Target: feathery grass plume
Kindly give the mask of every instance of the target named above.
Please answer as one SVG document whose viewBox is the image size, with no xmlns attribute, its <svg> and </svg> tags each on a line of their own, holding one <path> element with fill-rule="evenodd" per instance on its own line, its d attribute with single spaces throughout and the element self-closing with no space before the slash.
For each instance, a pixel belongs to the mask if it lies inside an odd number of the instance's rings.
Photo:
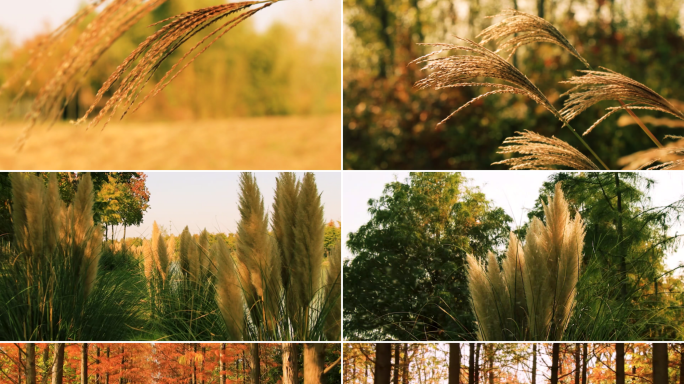
<svg viewBox="0 0 684 384">
<path fill-rule="evenodd" d="M 189 231 L 188 226 L 186 226 L 183 230 L 180 236 L 179 253 L 180 267 L 186 277 L 193 281 L 197 281 L 199 277 L 199 254 L 196 243 Z"/>
<path fill-rule="evenodd" d="M 151 281 L 154 275 L 154 272 L 156 268 L 155 262 L 153 254 L 153 249 L 151 244 L 149 240 L 144 239 L 143 242 L 142 248 L 144 271 L 146 277 L 148 281 Z"/>
<path fill-rule="evenodd" d="M 240 273 L 246 302 L 252 314 L 252 318 L 258 326 L 262 325 L 262 320 L 271 321 L 274 314 L 272 304 L 279 297 L 280 291 L 279 280 L 275 282 L 271 280 L 274 275 L 280 275 L 280 269 L 276 270 L 274 263 L 277 261 L 277 256 L 272 248 L 273 244 L 268 232 L 268 218 L 265 211 L 263 199 L 253 174 L 245 172 L 240 174 L 240 192 L 239 203 L 240 219 L 238 223 L 236 248 L 239 262 L 244 268 Z M 261 301 L 269 312 L 267 315 L 254 305 Z"/>
<path fill-rule="evenodd" d="M 59 193 L 59 189 L 55 173 L 50 173 L 48 179 L 48 183 L 46 195 L 45 210 L 45 241 L 46 253 L 52 254 L 58 246 L 62 223 L 61 222 L 61 216 L 63 208 L 62 200 Z"/>
<path fill-rule="evenodd" d="M 509 241 L 506 255 L 502 263 L 502 270 L 506 284 L 507 290 L 512 316 L 511 318 L 506 319 L 506 330 L 510 332 L 513 339 L 524 339 L 527 325 L 526 301 L 523 280 L 523 274 L 525 262 L 523 248 L 521 243 L 515 234 L 511 231 L 509 237 Z"/>
<path fill-rule="evenodd" d="M 273 207 L 272 226 L 273 232 L 277 241 L 282 267 L 282 284 L 286 291 L 289 287 L 289 281 L 291 274 L 290 264 L 293 258 L 295 239 L 295 234 L 296 216 L 299 190 L 300 186 L 295 174 L 292 172 L 282 172 L 276 179 L 276 186 Z"/>
<path fill-rule="evenodd" d="M 555 44 L 563 48 L 582 62 L 586 67 L 590 67 L 589 63 L 581 56 L 563 34 L 550 23 L 543 18 L 515 10 L 510 9 L 506 9 L 498 15 L 488 17 L 506 16 L 506 18 L 482 31 L 476 38 L 483 38 L 479 43 L 483 45 L 490 41 L 496 41 L 498 48 L 496 52 L 505 51 L 510 51 L 507 61 L 512 56 L 519 47 L 528 44 L 538 42 L 546 42 Z M 504 41 L 508 37 L 513 36 L 513 37 Z"/>
<path fill-rule="evenodd" d="M 10 178 L 12 186 L 13 205 L 12 210 L 12 218 L 15 230 L 15 240 L 19 250 L 31 264 L 38 263 L 39 260 L 45 256 L 43 252 L 44 238 L 44 208 L 45 192 L 40 179 L 36 176 L 19 173 L 11 173 Z"/>
<path fill-rule="evenodd" d="M 232 340 L 243 340 L 244 320 L 245 320 L 244 309 L 243 288 L 236 265 L 226 245 L 223 240 L 218 239 L 211 249 L 211 253 L 218 266 L 217 285 L 218 305 L 227 327 Z"/>
<path fill-rule="evenodd" d="M 162 234 L 160 233 L 158 236 L 156 252 L 156 258 L 157 268 L 161 276 L 163 281 L 165 281 L 167 277 L 169 261 L 167 247 L 166 243 Z"/>
<path fill-rule="evenodd" d="M 119 38 L 144 16 L 167 0 L 111 0 L 102 10 L 98 12 L 73 44 L 61 61 L 52 77 L 42 86 L 32 104 L 27 117 L 27 124 L 17 142 L 17 147 L 21 149 L 30 135 L 32 129 L 40 119 L 44 119 L 54 121 L 59 117 L 66 106 L 76 93 L 79 85 L 75 84 L 79 78 L 89 71 L 106 50 L 110 48 Z M 95 7 L 91 6 L 86 8 L 88 15 Z"/>
<path fill-rule="evenodd" d="M 684 169 L 684 139 L 681 139 L 667 144 L 662 148 L 654 148 L 634 153 L 623 157 L 618 160 L 618 165 L 623 166 L 623 169 L 632 170 L 639 170 L 643 169 L 656 170 L 671 170 Z"/>
<path fill-rule="evenodd" d="M 479 340 L 498 341 L 503 340 L 502 325 L 500 321 L 500 315 L 496 305 L 499 301 L 495 295 L 484 268 L 471 254 L 467 255 L 468 285 L 472 303 L 478 325 L 478 336 Z"/>
<path fill-rule="evenodd" d="M 11 86 L 21 80 L 22 76 L 27 70 L 31 70 L 23 85 L 8 107 L 7 114 L 11 113 L 23 96 L 42 66 L 46 61 L 42 59 L 50 56 L 54 53 L 54 49 L 64 41 L 70 32 L 76 28 L 79 24 L 95 11 L 96 7 L 102 4 L 106 0 L 97 0 L 82 8 L 51 33 L 41 38 L 36 49 L 31 50 L 29 59 L 18 71 L 7 79 L 0 87 L 0 95 Z"/>
<path fill-rule="evenodd" d="M 420 89 L 433 88 L 437 90 L 443 88 L 473 86 L 482 86 L 499 88 L 474 98 L 456 110 L 437 125 L 441 125 L 464 108 L 476 101 L 490 95 L 504 93 L 509 93 L 526 95 L 553 114 L 560 118 L 560 114 L 552 105 L 542 92 L 519 70 L 498 55 L 480 44 L 468 39 L 457 38 L 466 42 L 470 46 L 461 46 L 444 43 L 433 43 L 421 44 L 443 48 L 416 59 L 410 63 L 426 63 L 423 69 L 432 71 L 427 77 L 415 83 L 416 87 Z M 476 55 L 456 55 L 433 59 L 432 56 L 451 50 L 457 50 L 469 52 Z M 511 85 L 490 82 L 482 83 L 468 82 L 468 80 L 481 77 L 498 79 L 510 83 Z"/>
<path fill-rule="evenodd" d="M 102 228 L 94 225 L 92 208 L 94 199 L 93 185 L 90 173 L 86 173 L 79 182 L 75 197 L 72 203 L 73 209 L 73 238 L 75 247 L 81 252 L 82 262 L 82 267 L 81 271 L 84 275 L 84 294 L 87 298 L 95 283 L 102 245 Z"/>
<path fill-rule="evenodd" d="M 329 311 L 325 320 L 325 334 L 328 341 L 341 340 L 341 280 L 342 276 L 341 271 L 341 241 L 337 241 L 327 258 L 329 263 L 326 273 L 326 291 L 327 295 L 326 302 L 329 306 Z"/>
<path fill-rule="evenodd" d="M 200 262 L 201 274 L 202 276 L 206 274 L 209 270 L 211 262 L 209 248 L 209 244 L 208 233 L 206 229 L 203 229 L 199 236 L 198 247 L 198 254 Z"/>
<path fill-rule="evenodd" d="M 304 176 L 301 184 L 297 207 L 295 231 L 295 250 L 290 268 L 292 272 L 290 279 L 290 286 L 293 296 L 293 306 L 296 312 L 290 314 L 296 329 L 309 329 L 309 321 L 310 309 L 322 283 L 322 276 L 321 272 L 324 253 L 324 220 L 323 209 L 313 173 L 307 172 Z"/>
<path fill-rule="evenodd" d="M 572 77 L 568 80 L 560 83 L 576 85 L 564 94 L 569 96 L 560 112 L 563 117 L 570 121 L 589 107 L 601 101 L 608 100 L 618 100 L 631 101 L 632 104 L 609 109 L 623 109 L 628 111 L 640 109 L 655 110 L 667 113 L 684 120 L 684 114 L 678 110 L 667 100 L 646 86 L 628 77 L 603 67 L 603 71 L 582 71 L 585 75 Z"/>
<path fill-rule="evenodd" d="M 167 253 L 169 262 L 176 261 L 177 261 L 177 256 L 175 251 L 176 243 L 176 237 L 172 234 L 171 234 L 168 241 L 167 246 Z"/>
<path fill-rule="evenodd" d="M 501 164 L 509 166 L 512 169 L 555 169 L 551 166 L 562 166 L 579 170 L 597 170 L 599 169 L 592 161 L 579 151 L 564 141 L 553 136 L 550 138 L 527 130 L 524 132 L 516 132 L 519 136 L 508 137 L 503 141 L 504 146 L 499 147 L 498 153 L 502 154 L 513 153 L 519 153 L 526 156 L 507 159 L 502 161 L 493 163 L 493 165 Z"/>
<path fill-rule="evenodd" d="M 148 37 L 134 50 L 105 82 L 98 92 L 92 105 L 79 122 L 84 121 L 103 97 L 117 81 L 121 80 L 119 88 L 115 91 L 104 107 L 88 126 L 95 126 L 108 113 L 109 117 L 105 125 L 109 122 L 119 106 L 125 104 L 124 111 L 121 118 L 129 111 L 144 87 L 156 70 L 160 67 L 161 63 L 189 39 L 201 31 L 215 23 L 228 19 L 194 45 L 179 61 L 174 64 L 171 68 L 148 94 L 134 107 L 133 112 L 150 97 L 156 95 L 201 54 L 226 33 L 241 22 L 279 0 L 267 0 L 263 1 L 248 1 L 218 5 L 185 13 L 166 19 L 155 24 L 169 22 L 157 32 Z M 176 70 L 182 62 L 192 53 L 208 41 L 206 45 L 183 66 Z M 212 41 L 208 39 L 216 34 Z M 228 18 L 241 12 L 238 16 Z M 254 5 L 261 6 L 251 9 Z M 124 76 L 125 71 L 129 72 Z"/>
<path fill-rule="evenodd" d="M 565 329 L 574 303 L 575 289 L 579 274 L 579 269 L 585 232 L 584 223 L 577 212 L 573 221 L 561 188 L 561 183 L 556 183 L 554 197 L 548 197 L 548 204 L 543 204 L 546 224 L 537 218 L 533 219 L 527 234 L 525 244 L 523 248 L 525 257 L 524 282 L 529 318 L 531 340 L 560 340 Z"/>
</svg>

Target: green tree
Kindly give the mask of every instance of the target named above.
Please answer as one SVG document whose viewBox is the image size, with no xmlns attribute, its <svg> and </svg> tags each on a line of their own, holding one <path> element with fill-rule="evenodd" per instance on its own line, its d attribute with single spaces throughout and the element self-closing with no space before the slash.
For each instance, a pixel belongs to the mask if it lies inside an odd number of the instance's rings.
<svg viewBox="0 0 684 384">
<path fill-rule="evenodd" d="M 123 203 L 126 194 L 126 190 L 123 184 L 119 183 L 117 179 L 113 176 L 109 174 L 108 181 L 102 185 L 101 189 L 97 193 L 96 200 L 99 204 L 101 209 L 100 218 L 101 222 L 105 227 L 105 242 L 108 238 L 109 226 L 113 229 L 114 225 L 119 225 L 122 221 L 122 215 L 121 215 Z M 113 233 L 112 231 L 111 236 L 113 241 Z"/>
<path fill-rule="evenodd" d="M 335 222 L 331 220 L 331 221 L 327 223 L 325 228 L 324 235 L 324 245 L 326 257 L 333 250 L 335 246 L 341 239 L 341 227 L 336 226 Z"/>
<path fill-rule="evenodd" d="M 494 207 L 478 189 L 468 187 L 466 178 L 459 173 L 411 173 L 409 179 L 386 184 L 382 197 L 368 201 L 371 220 L 349 236 L 347 245 L 355 257 L 344 265 L 344 287 L 345 337 L 352 339 L 360 338 L 377 339 L 393 338 L 401 340 L 418 339 L 440 339 L 453 340 L 474 338 L 474 318 L 468 301 L 465 262 L 468 253 L 484 258 L 487 251 L 505 245 L 512 219 L 500 208 Z"/>
</svg>

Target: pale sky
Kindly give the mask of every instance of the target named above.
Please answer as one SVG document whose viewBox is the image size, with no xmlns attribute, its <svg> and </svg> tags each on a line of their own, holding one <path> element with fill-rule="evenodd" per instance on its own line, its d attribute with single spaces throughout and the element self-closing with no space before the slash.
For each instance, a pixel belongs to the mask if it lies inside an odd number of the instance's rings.
<svg viewBox="0 0 684 384">
<path fill-rule="evenodd" d="M 149 208 L 145 214 L 143 223 L 139 226 L 126 228 L 126 237 L 150 237 L 154 220 L 178 236 L 187 224 L 192 234 L 198 233 L 205 228 L 211 233 L 220 232 L 228 233 L 236 231 L 239 218 L 238 203 L 239 181 L 239 172 L 145 172 L 148 176 L 147 185 L 151 195 Z M 324 211 L 325 222 L 330 220 L 339 221 L 341 217 L 341 171 L 333 172 L 314 172 Z M 273 200 L 277 172 L 255 172 L 257 182 L 264 199 L 265 207 L 270 211 Z M 118 239 L 123 233 L 120 227 L 115 230 Z M 300 179 L 304 173 L 296 172 Z"/>
<path fill-rule="evenodd" d="M 528 221 L 527 212 L 533 208 L 542 185 L 554 171 L 502 171 L 461 171 L 470 180 L 470 184 L 479 187 L 489 200 L 493 201 L 494 205 L 503 208 L 514 220 L 513 227 L 519 227 Z M 367 203 L 370 198 L 377 198 L 381 196 L 385 184 L 396 179 L 403 181 L 409 176 L 409 172 L 373 171 L 348 171 L 343 173 L 343 190 L 344 206 L 342 238 L 345 242 L 349 233 L 356 231 L 370 219 Z M 651 192 L 651 201 L 654 206 L 668 205 L 684 196 L 684 172 L 668 171 L 644 171 L 645 176 L 657 181 Z M 676 253 L 668 256 L 666 262 L 668 268 L 673 268 L 684 263 L 684 244 Z M 684 226 L 680 223 L 672 227 L 670 235 L 684 232 Z M 342 249 L 344 258 L 352 257 L 346 247 Z"/>
<path fill-rule="evenodd" d="M 297 26 L 302 30 L 306 30 L 315 38 L 323 33 L 330 34 L 325 38 L 341 40 L 341 0 L 285 0 L 261 11 L 251 18 L 257 30 L 264 30 L 275 21 Z M 0 28 L 7 30 L 11 34 L 13 42 L 20 42 L 39 32 L 44 32 L 47 26 L 53 29 L 61 24 L 76 12 L 82 4 L 87 3 L 83 0 L 0 0 Z M 323 32 L 310 30 L 316 28 L 314 25 L 316 21 L 321 21 L 330 30 Z M 221 4 L 223 0 L 217 0 L 215 4 Z"/>
</svg>

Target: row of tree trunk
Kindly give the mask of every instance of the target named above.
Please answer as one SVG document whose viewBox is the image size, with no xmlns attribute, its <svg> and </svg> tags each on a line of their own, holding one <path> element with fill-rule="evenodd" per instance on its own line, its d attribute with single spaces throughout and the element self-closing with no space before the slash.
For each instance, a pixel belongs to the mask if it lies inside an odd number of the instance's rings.
<svg viewBox="0 0 684 384">
<path fill-rule="evenodd" d="M 341 357 L 327 367 L 325 365 L 325 353 L 327 345 L 322 343 L 304 344 L 303 356 L 304 366 L 304 384 L 321 384 L 323 376 L 336 366 L 341 361 Z M 282 384 L 299 384 L 298 366 L 299 356 L 299 345 L 292 343 L 282 343 Z M 63 384 L 64 354 L 65 343 L 56 343 L 54 350 L 54 359 L 51 367 L 44 367 L 46 371 L 51 370 L 52 376 L 52 384 Z M 26 384 L 36 384 L 36 344 L 26 344 L 25 356 Z M 250 348 L 250 384 L 259 384 L 261 376 L 260 363 L 260 347 L 258 343 L 251 343 Z M 88 343 L 81 343 L 81 384 L 88 384 Z M 226 343 L 221 343 L 219 352 L 220 356 L 219 362 L 220 384 L 227 384 L 227 365 L 224 361 Z M 190 362 L 192 369 L 192 376 L 189 384 L 205 384 L 197 382 L 197 368 L 194 360 Z M 95 376 L 95 384 L 109 384 L 109 373 L 106 372 L 103 383 L 99 374 Z M 49 349 L 47 345 L 43 351 L 43 360 L 46 365 L 49 358 Z M 125 364 L 124 347 L 122 344 L 121 349 L 121 367 Z M 99 364 L 100 348 L 96 345 L 95 362 Z M 124 375 L 120 375 L 119 384 L 127 384 Z M 106 357 L 110 357 L 110 348 L 108 347 L 104 350 Z M 199 344 L 193 344 L 194 352 L 198 352 Z M 18 378 L 17 384 L 21 384 L 21 367 Z M 203 359 L 199 370 L 203 370 Z M 42 384 L 48 384 L 45 379 Z M 206 349 L 202 347 L 202 353 Z M 245 368 L 243 364 L 243 372 Z"/>
<path fill-rule="evenodd" d="M 400 364 L 400 344 L 376 343 L 374 384 L 399 384 L 399 375 L 403 375 L 403 384 L 408 384 L 408 346 L 404 347 L 404 365 Z M 484 355 L 484 372 L 488 373 L 487 380 L 489 384 L 494 384 L 495 371 L 494 364 L 494 344 L 469 343 L 469 359 L 467 384 L 481 384 L 480 357 L 482 348 Z M 668 343 L 653 343 L 652 370 L 652 384 L 668 384 Z M 577 343 L 574 350 L 575 364 L 574 371 L 565 375 L 574 374 L 575 383 L 587 384 L 587 343 Z M 461 384 L 461 345 L 457 343 L 449 343 L 449 351 L 448 384 Z M 616 384 L 625 384 L 625 356 L 624 343 L 616 343 L 616 365 L 615 369 L 616 377 Z M 558 384 L 562 374 L 559 370 L 560 352 L 560 343 L 554 343 L 552 347 L 552 360 L 550 384 Z M 532 384 L 536 384 L 537 374 L 537 344 L 533 344 L 531 368 Z M 680 377 L 680 384 L 684 384 L 684 350 L 681 354 Z M 392 350 L 393 344 L 395 348 L 394 359 L 394 365 L 392 363 Z M 394 376 L 392 381 L 392 370 L 394 366 Z"/>
</svg>

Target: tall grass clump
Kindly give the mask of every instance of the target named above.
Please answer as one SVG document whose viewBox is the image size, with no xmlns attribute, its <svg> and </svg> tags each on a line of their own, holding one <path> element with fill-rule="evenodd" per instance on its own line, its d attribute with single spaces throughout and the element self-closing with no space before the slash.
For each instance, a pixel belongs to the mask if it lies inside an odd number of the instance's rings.
<svg viewBox="0 0 684 384">
<path fill-rule="evenodd" d="M 55 175 L 51 174 L 46 185 L 39 177 L 30 174 L 14 173 L 10 176 L 13 197 L 12 216 L 15 238 L 8 246 L 2 247 L 3 261 L 0 266 L 0 299 L 4 304 L 0 308 L 0 338 L 7 340 L 64 340 L 73 339 L 88 340 L 105 337 L 120 338 L 131 332 L 128 327 L 135 318 L 136 306 L 124 306 L 125 299 L 131 299 L 131 293 L 126 289 L 132 277 L 117 275 L 99 275 L 99 264 L 102 253 L 102 229 L 94 224 L 92 211 L 93 201 L 93 185 L 89 173 L 82 177 L 73 201 L 69 206 L 64 206 L 60 197 Z"/>
<path fill-rule="evenodd" d="M 466 45 L 462 46 L 444 43 L 424 44 L 441 48 L 411 62 L 425 64 L 424 69 L 430 71 L 429 76 L 415 83 L 417 88 L 430 88 L 439 89 L 457 87 L 478 86 L 496 88 L 467 102 L 438 124 L 442 124 L 461 110 L 476 101 L 491 95 L 505 93 L 521 94 L 529 97 L 554 115 L 564 127 L 568 128 L 602 168 L 610 169 L 582 136 L 587 135 L 609 116 L 618 111 L 626 111 L 641 128 L 656 147 L 648 153 L 621 159 L 620 164 L 632 167 L 673 168 L 682 166 L 682 141 L 669 148 L 664 147 L 638 117 L 633 110 L 652 110 L 664 112 L 684 120 L 684 114 L 660 95 L 640 82 L 608 69 L 594 70 L 560 31 L 547 21 L 539 17 L 515 10 L 506 10 L 501 13 L 504 19 L 485 29 L 476 37 L 481 38 L 480 43 L 465 39 Z M 560 96 L 569 96 L 561 110 L 555 108 L 542 92 L 521 72 L 509 61 L 519 47 L 536 42 L 552 43 L 562 48 L 580 61 L 587 69 L 582 76 L 575 76 L 561 83 L 572 84 L 576 86 Z M 507 165 L 514 169 L 550 169 L 559 166 L 575 169 L 599 169 L 596 165 L 571 145 L 554 137 L 550 138 L 530 132 L 518 133 L 522 136 L 506 138 L 498 153 L 506 154 L 519 153 L 524 157 L 511 158 L 495 163 Z M 580 135 L 571 125 L 570 121 L 591 106 L 601 101 L 616 101 L 618 105 L 607 108 L 608 112 Z M 471 53 L 436 58 L 432 56 L 453 50 Z M 496 79 L 506 82 L 478 82 L 477 78 L 489 78 Z M 486 43 L 493 43 L 498 47 L 495 52 L 484 47 Z M 510 52 L 505 60 L 498 52 Z"/>
<path fill-rule="evenodd" d="M 473 308 L 477 318 L 480 339 L 489 341 L 512 340 L 561 340 L 569 322 L 575 302 L 576 288 L 580 274 L 580 265 L 585 232 L 584 223 L 578 212 L 573 219 L 561 188 L 561 183 L 556 183 L 554 197 L 549 197 L 548 204 L 543 204 L 546 223 L 535 217 L 532 221 L 523 246 L 511 232 L 508 249 L 501 268 L 494 254 L 489 252 L 486 266 L 476 260 L 472 255 L 468 255 L 468 280 Z"/>
</svg>

